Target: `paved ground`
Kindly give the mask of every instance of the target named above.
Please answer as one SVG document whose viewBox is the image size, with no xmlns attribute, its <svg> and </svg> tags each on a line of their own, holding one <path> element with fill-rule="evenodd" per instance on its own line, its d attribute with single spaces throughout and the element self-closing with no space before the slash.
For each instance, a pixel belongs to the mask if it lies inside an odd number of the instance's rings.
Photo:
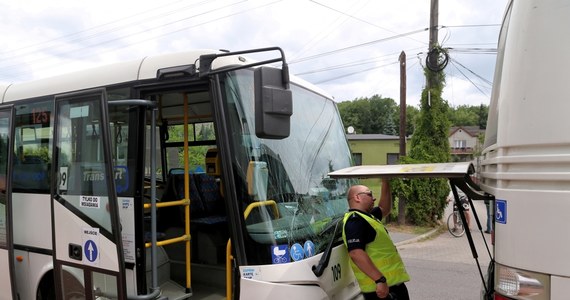
<svg viewBox="0 0 570 300">
<path fill-rule="evenodd" d="M 391 231 L 391 235 L 397 246 L 412 279 L 407 285 L 412 299 L 438 300 L 443 299 L 466 300 L 479 300 L 482 285 L 481 278 L 466 235 L 458 238 L 454 237 L 446 230 L 433 231 L 423 235 L 417 235 L 395 232 Z M 491 238 L 489 234 L 479 232 L 473 220 L 471 232 L 482 272 L 485 273 L 490 260 L 486 244 L 491 249 Z M 485 229 L 486 215 L 484 202 L 475 202 L 475 206 L 482 223 L 483 229 Z M 451 206 L 447 211 L 446 215 L 452 211 Z"/>
<path fill-rule="evenodd" d="M 390 235 L 395 244 L 399 247 L 408 244 L 416 242 L 420 240 L 424 240 L 427 238 L 433 237 L 437 234 L 437 230 L 433 230 L 421 235 L 394 231 L 390 231 Z M 475 210 L 479 218 L 481 225 L 484 231 L 486 228 L 486 224 L 487 218 L 486 213 L 486 209 L 485 205 L 483 201 L 474 201 Z M 471 229 L 473 236 L 482 236 L 478 231 L 477 225 L 472 211 L 470 211 L 471 219 Z M 452 212 L 452 206 L 449 204 L 444 213 L 444 219 L 442 221 L 446 227 L 447 216 Z M 468 247 L 467 241 L 464 236 L 463 238 L 458 238 L 458 240 L 462 240 Z M 445 230 L 445 234 L 450 238 L 456 239 L 446 231 Z M 490 236 L 487 234 L 485 234 L 489 240 L 490 242 Z M 480 240 L 482 244 L 482 237 Z"/>
</svg>

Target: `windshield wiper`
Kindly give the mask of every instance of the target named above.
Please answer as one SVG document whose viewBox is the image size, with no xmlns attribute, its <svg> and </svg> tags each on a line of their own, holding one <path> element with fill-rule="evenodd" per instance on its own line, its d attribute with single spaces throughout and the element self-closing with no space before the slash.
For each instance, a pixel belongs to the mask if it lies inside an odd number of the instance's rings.
<svg viewBox="0 0 570 300">
<path fill-rule="evenodd" d="M 334 230 L 328 245 L 317 265 L 313 265 L 312 268 L 313 273 L 318 277 L 319 277 L 323 274 L 325 269 L 328 265 L 332 251 L 333 246 L 336 239 L 337 232 L 339 225 L 343 223 L 342 220 L 344 216 L 342 216 L 332 220 L 323 231 L 322 233 L 329 231 L 334 225 Z"/>
</svg>

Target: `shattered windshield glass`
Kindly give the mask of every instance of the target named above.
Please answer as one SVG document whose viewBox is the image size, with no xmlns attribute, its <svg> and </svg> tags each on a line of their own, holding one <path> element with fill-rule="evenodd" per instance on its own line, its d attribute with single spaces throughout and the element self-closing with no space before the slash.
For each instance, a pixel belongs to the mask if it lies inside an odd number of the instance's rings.
<svg viewBox="0 0 570 300">
<path fill-rule="evenodd" d="M 260 139 L 255 134 L 253 91 L 253 72 L 249 70 L 242 70 L 227 74 L 223 86 L 229 116 L 230 140 L 234 153 L 233 169 L 236 182 L 238 199 L 244 212 L 247 234 L 250 240 L 245 242 L 249 263 L 256 264 L 285 263 L 303 259 L 322 252 L 331 238 L 336 223 L 348 209 L 346 194 L 349 182 L 344 180 L 334 180 L 327 177 L 328 172 L 351 166 L 351 156 L 338 111 L 333 101 L 303 87 L 292 84 L 293 102 L 290 136 L 281 140 Z M 290 255 L 280 255 L 286 250 Z"/>
</svg>

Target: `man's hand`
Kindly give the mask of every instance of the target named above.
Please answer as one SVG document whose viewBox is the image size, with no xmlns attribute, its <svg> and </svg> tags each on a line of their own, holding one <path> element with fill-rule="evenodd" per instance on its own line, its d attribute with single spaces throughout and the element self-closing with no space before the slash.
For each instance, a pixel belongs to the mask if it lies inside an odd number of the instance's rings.
<svg viewBox="0 0 570 300">
<path fill-rule="evenodd" d="M 387 297 L 389 292 L 389 288 L 387 284 L 388 283 L 377 283 L 376 286 L 376 293 L 378 297 L 383 299 Z"/>
</svg>

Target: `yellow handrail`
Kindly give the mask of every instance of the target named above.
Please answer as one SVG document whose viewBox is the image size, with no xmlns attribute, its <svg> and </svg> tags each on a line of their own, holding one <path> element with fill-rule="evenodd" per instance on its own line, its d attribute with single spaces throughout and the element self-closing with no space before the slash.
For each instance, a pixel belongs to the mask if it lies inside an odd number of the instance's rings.
<svg viewBox="0 0 570 300">
<path fill-rule="evenodd" d="M 189 166 L 188 143 L 188 94 L 184 93 L 184 98 L 184 156 L 184 199 L 173 201 L 167 201 L 154 204 L 156 208 L 176 206 L 184 206 L 184 216 L 185 234 L 179 237 L 161 241 L 156 243 L 157 246 L 162 246 L 180 242 L 185 242 L 186 280 L 186 291 L 191 294 L 191 261 L 190 242 L 191 238 L 190 229 L 190 201 L 191 201 L 189 193 Z M 151 209 L 151 204 L 145 204 L 142 206 L 146 209 Z M 151 247 L 152 243 L 145 243 L 145 247 Z"/>
<path fill-rule="evenodd" d="M 228 239 L 226 250 L 226 298 L 227 300 L 231 300 L 232 294 L 232 275 L 231 270 L 232 266 L 231 265 L 231 261 L 233 260 L 233 256 L 231 254 L 231 239 Z"/>
<path fill-rule="evenodd" d="M 189 182 L 189 162 L 188 139 L 188 94 L 185 92 L 183 97 L 184 103 L 184 145 L 183 149 L 184 157 L 184 191 L 185 199 L 190 199 L 189 190 L 190 185 Z M 185 243 L 186 281 L 186 288 L 187 292 L 191 292 L 191 255 L 190 238 Z M 190 236 L 190 205 L 186 205 L 184 208 L 185 222 L 185 235 Z"/>
<path fill-rule="evenodd" d="M 190 241 L 190 236 L 188 235 L 183 235 L 181 236 L 176 238 L 166 239 L 168 240 L 157 241 L 156 245 L 160 247 L 161 246 L 163 246 L 180 242 Z M 151 247 L 152 243 L 148 242 L 149 243 L 145 243 L 145 247 L 147 248 Z"/>
<path fill-rule="evenodd" d="M 250 204 L 249 204 L 244 212 L 244 219 L 247 219 L 249 215 L 254 208 L 271 205 L 276 218 L 279 218 L 279 212 L 277 207 L 277 203 L 273 200 L 268 200 L 264 201 L 254 202 Z"/>
<path fill-rule="evenodd" d="M 228 239 L 226 250 L 226 299 L 228 300 L 232 299 L 232 281 L 231 264 L 232 259 L 233 261 L 233 257 L 231 254 L 231 239 Z M 271 205 L 276 218 L 279 218 L 279 213 L 278 209 L 277 204 L 274 200 L 267 200 L 265 201 L 253 202 L 247 206 L 244 212 L 244 220 L 246 220 L 253 209 L 259 207 Z"/>
<path fill-rule="evenodd" d="M 184 199 L 181 200 L 173 201 L 157 202 L 156 205 L 157 208 L 167 207 L 176 206 L 188 205 L 190 204 L 190 200 Z M 150 209 L 151 208 L 151 204 L 147 203 L 142 206 L 146 209 Z"/>
</svg>

